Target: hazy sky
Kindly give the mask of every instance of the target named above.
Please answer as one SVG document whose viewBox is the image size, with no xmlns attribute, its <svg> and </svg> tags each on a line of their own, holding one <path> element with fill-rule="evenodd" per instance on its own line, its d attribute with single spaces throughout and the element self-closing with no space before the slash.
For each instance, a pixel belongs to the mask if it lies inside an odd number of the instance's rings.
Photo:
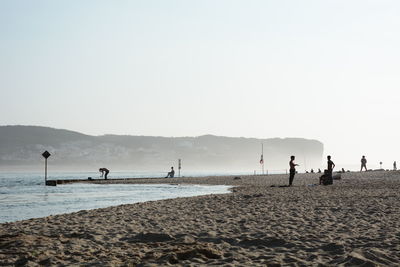
<svg viewBox="0 0 400 267">
<path fill-rule="evenodd" d="M 73 130 L 93 135 L 110 134 L 173 136 L 196 136 L 206 134 L 265 138 L 276 137 L 301 137 L 321 140 L 325 145 L 325 154 L 331 154 L 337 163 L 358 164 L 364 153 L 375 168 L 381 159 L 388 168 L 395 159 L 400 160 L 399 142 L 400 60 L 400 1 L 337 0 L 327 1 L 235 1 L 231 0 L 173 1 L 160 0 L 126 1 L 37 1 L 1 0 L 0 8 L 0 125 L 39 125 Z"/>
</svg>

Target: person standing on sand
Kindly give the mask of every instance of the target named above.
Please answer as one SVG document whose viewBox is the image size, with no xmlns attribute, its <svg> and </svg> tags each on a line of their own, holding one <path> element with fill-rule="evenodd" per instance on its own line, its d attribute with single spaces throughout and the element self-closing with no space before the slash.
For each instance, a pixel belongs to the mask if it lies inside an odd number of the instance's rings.
<svg viewBox="0 0 400 267">
<path fill-rule="evenodd" d="M 329 154 L 327 157 L 328 162 L 327 160 L 327 173 L 329 181 L 329 184 L 333 184 L 333 180 L 332 175 L 334 167 L 335 169 L 335 165 L 334 163 L 331 159 L 331 157 Z"/>
<path fill-rule="evenodd" d="M 101 176 L 102 178 L 104 173 L 104 178 L 107 179 L 107 174 L 108 176 L 109 170 L 106 168 L 101 168 L 100 167 L 99 172 L 101 172 Z"/>
<path fill-rule="evenodd" d="M 361 173 L 364 167 L 366 172 L 367 170 L 367 169 L 366 165 L 367 161 L 365 157 L 366 156 L 362 156 L 361 163 L 361 169 L 360 171 Z"/>
<path fill-rule="evenodd" d="M 394 161 L 393 166 L 393 170 L 396 171 L 397 170 L 397 166 L 396 161 Z"/>
<path fill-rule="evenodd" d="M 289 167 L 290 165 L 290 171 L 289 182 L 289 186 L 292 186 L 292 183 L 294 179 L 295 173 L 296 175 L 296 171 L 295 167 L 300 165 L 294 163 L 295 158 L 296 157 L 292 155 L 290 158 Z"/>
</svg>

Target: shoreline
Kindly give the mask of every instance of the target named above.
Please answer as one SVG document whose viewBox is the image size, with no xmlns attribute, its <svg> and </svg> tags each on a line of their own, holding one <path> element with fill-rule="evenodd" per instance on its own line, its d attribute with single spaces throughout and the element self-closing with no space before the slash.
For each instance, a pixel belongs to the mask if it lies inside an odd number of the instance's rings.
<svg viewBox="0 0 400 267">
<path fill-rule="evenodd" d="M 187 197 L 211 194 L 219 194 L 230 193 L 231 186 L 217 185 L 212 186 L 204 185 L 178 184 L 129 184 L 118 181 L 118 183 L 111 181 L 111 183 L 75 183 L 63 184 L 56 186 L 46 186 L 35 183 L 28 183 L 18 186 L 18 182 L 6 187 L 1 186 L 0 195 L 0 223 L 8 223 L 37 218 L 41 218 L 52 215 L 59 215 L 76 212 L 83 210 L 91 210 L 100 208 L 104 208 L 126 204 L 130 204 L 167 199 L 172 199 L 178 197 Z"/>
<path fill-rule="evenodd" d="M 116 206 L 9 223 L 0 224 L 0 264 L 5 266 L 22 265 L 71 265 L 82 264 L 111 266 L 132 264 L 165 265 L 173 264 L 194 266 L 204 264 L 221 265 L 263 265 L 267 264 L 288 265 L 354 265 L 365 264 L 369 266 L 396 265 L 400 260 L 400 172 L 384 172 L 342 173 L 342 180 L 334 182 L 333 186 L 317 186 L 319 174 L 296 174 L 293 187 L 270 187 L 287 184 L 289 175 L 247 176 L 199 177 L 135 179 L 128 182 L 140 184 L 152 183 L 232 185 L 232 193 L 153 201 Z"/>
</svg>

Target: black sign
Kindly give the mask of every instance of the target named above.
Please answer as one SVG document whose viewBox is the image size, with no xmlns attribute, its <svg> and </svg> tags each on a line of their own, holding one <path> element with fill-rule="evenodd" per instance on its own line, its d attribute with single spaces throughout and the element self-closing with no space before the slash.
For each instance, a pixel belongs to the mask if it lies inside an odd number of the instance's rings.
<svg viewBox="0 0 400 267">
<path fill-rule="evenodd" d="M 47 159 L 47 158 L 51 156 L 51 154 L 46 150 L 43 154 L 42 152 L 42 156 Z"/>
</svg>

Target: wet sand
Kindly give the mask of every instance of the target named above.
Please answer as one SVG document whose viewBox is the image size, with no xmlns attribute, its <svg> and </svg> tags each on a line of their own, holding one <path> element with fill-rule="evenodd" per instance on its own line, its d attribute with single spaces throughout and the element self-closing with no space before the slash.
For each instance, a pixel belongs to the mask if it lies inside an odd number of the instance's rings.
<svg viewBox="0 0 400 267">
<path fill-rule="evenodd" d="M 149 266 L 176 264 L 190 266 L 206 265 L 245 266 L 267 265 L 278 266 L 342 265 L 347 266 L 398 266 L 400 262 L 400 172 L 347 173 L 342 175 L 342 180 L 334 182 L 333 186 L 317 186 L 319 174 L 296 174 L 293 187 L 277 187 L 288 183 L 288 175 L 219 177 L 152 179 L 137 179 L 129 183 L 178 183 L 235 185 L 230 194 L 201 196 L 139 203 L 53 216 L 10 223 L 0 224 L 0 265 L 10 266 L 19 265 L 35 266 L 46 265 Z"/>
</svg>

